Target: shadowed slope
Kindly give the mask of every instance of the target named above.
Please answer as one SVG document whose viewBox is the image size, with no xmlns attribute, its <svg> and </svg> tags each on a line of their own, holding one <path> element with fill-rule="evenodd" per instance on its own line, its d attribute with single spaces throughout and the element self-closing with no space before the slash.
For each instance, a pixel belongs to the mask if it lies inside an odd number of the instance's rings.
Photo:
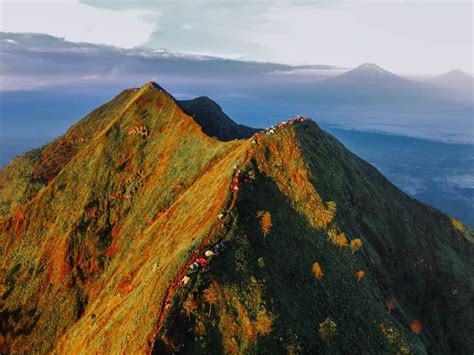
<svg viewBox="0 0 474 355">
<path fill-rule="evenodd" d="M 219 105 L 207 97 L 202 96 L 191 100 L 185 100 L 179 102 L 185 112 L 189 115 L 195 118 L 196 122 L 200 125 L 205 133 L 220 140 L 225 141 L 248 138 L 258 131 L 257 129 L 242 125 L 236 123 L 224 113 Z"/>
</svg>

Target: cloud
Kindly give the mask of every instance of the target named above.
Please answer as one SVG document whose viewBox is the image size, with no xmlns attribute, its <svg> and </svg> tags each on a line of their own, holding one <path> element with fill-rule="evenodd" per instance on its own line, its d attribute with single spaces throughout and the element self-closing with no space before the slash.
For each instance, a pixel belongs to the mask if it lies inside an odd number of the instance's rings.
<svg viewBox="0 0 474 355">
<path fill-rule="evenodd" d="M 329 64 L 345 67 L 354 67 L 365 62 L 374 62 L 390 70 L 410 74 L 435 74 L 457 67 L 472 74 L 472 7 L 472 2 L 414 1 L 354 1 L 254 0 L 237 1 L 221 0 L 168 0 L 162 1 L 140 0 L 83 0 L 79 3 L 73 0 L 55 1 L 40 0 L 28 1 L 0 0 L 3 15 L 0 28 L 4 31 L 51 33 L 69 40 L 111 44 L 128 48 L 141 45 L 154 49 L 166 49 L 174 52 L 201 53 L 230 58 L 298 64 Z"/>
<path fill-rule="evenodd" d="M 330 64 L 347 67 L 354 67 L 365 62 L 374 62 L 395 71 L 410 73 L 440 73 L 456 67 L 472 73 L 472 2 L 420 1 L 362 1 L 248 0 L 244 1 L 188 0 L 161 1 L 133 0 L 82 0 L 88 4 L 101 8 L 120 10 L 145 10 L 158 14 L 148 16 L 146 20 L 155 25 L 154 30 L 145 45 L 154 48 L 166 48 L 180 52 L 238 53 L 242 59 L 248 59 L 300 64 L 311 63 Z M 191 30 L 185 29 L 182 23 L 191 26 Z"/>
<path fill-rule="evenodd" d="M 0 5 L 1 13 L 0 30 L 6 32 L 18 32 L 45 33 L 62 37 L 72 41 L 108 44 L 126 48 L 130 48 L 146 41 L 151 35 L 154 29 L 154 25 L 144 19 L 148 16 L 158 14 L 149 10 L 134 9 L 118 11 L 109 9 L 91 7 L 76 0 L 54 0 L 50 1 L 30 0 L 26 1 L 18 0 L 1 0 Z"/>
</svg>

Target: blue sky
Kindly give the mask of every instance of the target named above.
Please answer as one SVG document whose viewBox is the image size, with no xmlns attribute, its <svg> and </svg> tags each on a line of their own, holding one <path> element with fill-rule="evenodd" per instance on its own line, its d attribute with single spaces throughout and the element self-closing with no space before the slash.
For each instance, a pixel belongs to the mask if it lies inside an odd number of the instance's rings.
<svg viewBox="0 0 474 355">
<path fill-rule="evenodd" d="M 165 48 L 173 51 L 199 53 L 246 60 L 270 61 L 297 64 L 328 64 L 352 68 L 364 62 L 374 62 L 392 71 L 407 74 L 437 74 L 457 67 L 472 74 L 472 26 L 473 2 L 433 1 L 373 1 L 369 2 L 353 1 L 310 1 L 296 0 L 274 1 L 213 1 L 195 0 L 153 1 L 149 0 L 129 1 L 83 0 L 16 1 L 0 0 L 1 12 L 0 30 L 11 32 L 40 32 L 62 37 L 68 40 L 107 44 L 123 47 L 145 46 L 155 49 Z"/>
</svg>

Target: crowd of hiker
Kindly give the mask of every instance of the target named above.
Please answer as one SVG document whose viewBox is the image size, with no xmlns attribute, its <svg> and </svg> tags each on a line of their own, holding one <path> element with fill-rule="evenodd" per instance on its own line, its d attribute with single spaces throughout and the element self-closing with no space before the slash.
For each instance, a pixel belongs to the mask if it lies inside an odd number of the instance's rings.
<svg viewBox="0 0 474 355">
<path fill-rule="evenodd" d="M 196 259 L 190 265 L 186 274 L 180 281 L 180 285 L 183 286 L 187 284 L 191 281 L 191 275 L 198 271 L 206 271 L 211 258 L 220 253 L 224 248 L 224 241 L 220 241 L 211 248 L 207 250 L 201 255 L 199 255 L 199 251 L 195 251 L 192 256 Z M 303 122 L 309 120 L 309 117 L 298 116 L 295 118 L 283 121 L 262 131 L 255 134 L 251 142 L 253 144 L 258 143 L 258 137 L 263 134 L 270 135 L 274 133 L 278 130 L 288 125 L 292 125 L 297 122 Z M 250 183 L 250 179 L 247 177 L 241 178 L 240 176 L 242 172 L 237 164 L 233 166 L 233 173 L 230 187 L 230 191 L 235 194 L 239 189 L 239 183 Z M 217 215 L 219 220 L 222 220 L 228 211 L 223 211 Z"/>
<path fill-rule="evenodd" d="M 269 127 L 262 131 L 255 133 L 251 142 L 253 144 L 257 144 L 258 142 L 259 137 L 264 134 L 268 136 L 273 134 L 278 130 L 288 125 L 292 125 L 297 122 L 303 122 L 309 120 L 309 118 L 304 116 L 298 116 L 296 117 L 288 120 L 282 121 L 274 125 Z"/>
</svg>

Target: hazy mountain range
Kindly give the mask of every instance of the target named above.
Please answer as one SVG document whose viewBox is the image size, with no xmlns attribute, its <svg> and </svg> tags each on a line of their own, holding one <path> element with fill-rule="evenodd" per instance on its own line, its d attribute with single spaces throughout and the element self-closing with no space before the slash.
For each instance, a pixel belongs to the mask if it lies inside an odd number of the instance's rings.
<svg viewBox="0 0 474 355">
<path fill-rule="evenodd" d="M 4 165 L 16 155 L 43 144 L 64 133 L 69 126 L 95 107 L 111 98 L 124 87 L 136 85 L 154 78 L 167 87 L 178 99 L 187 100 L 204 95 L 217 101 L 227 114 L 240 124 L 252 127 L 266 127 L 284 118 L 300 114 L 311 115 L 361 156 L 373 163 L 390 179 L 406 192 L 460 218 L 466 223 L 474 226 L 474 202 L 473 125 L 472 89 L 468 87 L 473 78 L 456 70 L 436 78 L 425 78 L 422 82 L 401 77 L 385 70 L 374 64 L 365 64 L 351 70 L 326 65 L 294 66 L 271 63 L 247 62 L 169 52 L 165 50 L 155 51 L 146 48 L 124 49 L 108 46 L 69 42 L 56 37 L 39 34 L 0 33 L 0 66 L 2 91 L 0 97 L 0 164 Z M 212 132 L 229 132 L 226 119 L 222 119 Z M 208 113 L 219 115 L 220 108 Z M 371 132 L 370 140 L 365 132 Z M 193 101 L 197 106 L 201 100 Z M 383 143 L 390 141 L 391 147 Z M 436 143 L 440 141 L 454 144 Z"/>
<path fill-rule="evenodd" d="M 73 101 L 68 105 L 70 114 L 75 100 L 88 101 L 91 95 L 96 98 L 94 102 L 83 102 L 89 109 L 115 94 L 123 87 L 132 86 L 151 79 L 158 80 L 180 99 L 186 99 L 204 95 L 217 99 L 229 114 L 243 124 L 251 126 L 267 126 L 277 121 L 279 117 L 290 116 L 304 112 L 318 118 L 322 122 L 337 124 L 344 127 L 399 134 L 451 142 L 472 143 L 471 133 L 473 112 L 472 90 L 466 83 L 473 78 L 458 72 L 451 72 L 440 78 L 426 81 L 422 83 L 402 78 L 383 69 L 374 64 L 365 64 L 350 71 L 328 65 L 294 66 L 271 63 L 248 62 L 151 50 L 146 48 L 124 49 L 108 46 L 68 42 L 62 39 L 46 35 L 32 34 L 0 33 L 0 57 L 3 92 L 19 91 L 11 101 L 8 93 L 2 96 L 2 127 L 4 137 L 14 136 L 17 127 L 3 124 L 6 120 L 12 122 L 17 120 L 15 102 L 20 95 L 25 95 L 27 101 L 35 100 L 35 96 L 48 92 L 49 100 L 58 95 L 58 105 L 66 101 Z M 42 117 L 40 122 L 33 118 L 27 126 L 34 130 L 49 123 Z M 53 136 L 62 133 L 67 126 L 63 126 L 58 130 L 51 128 Z"/>
</svg>

